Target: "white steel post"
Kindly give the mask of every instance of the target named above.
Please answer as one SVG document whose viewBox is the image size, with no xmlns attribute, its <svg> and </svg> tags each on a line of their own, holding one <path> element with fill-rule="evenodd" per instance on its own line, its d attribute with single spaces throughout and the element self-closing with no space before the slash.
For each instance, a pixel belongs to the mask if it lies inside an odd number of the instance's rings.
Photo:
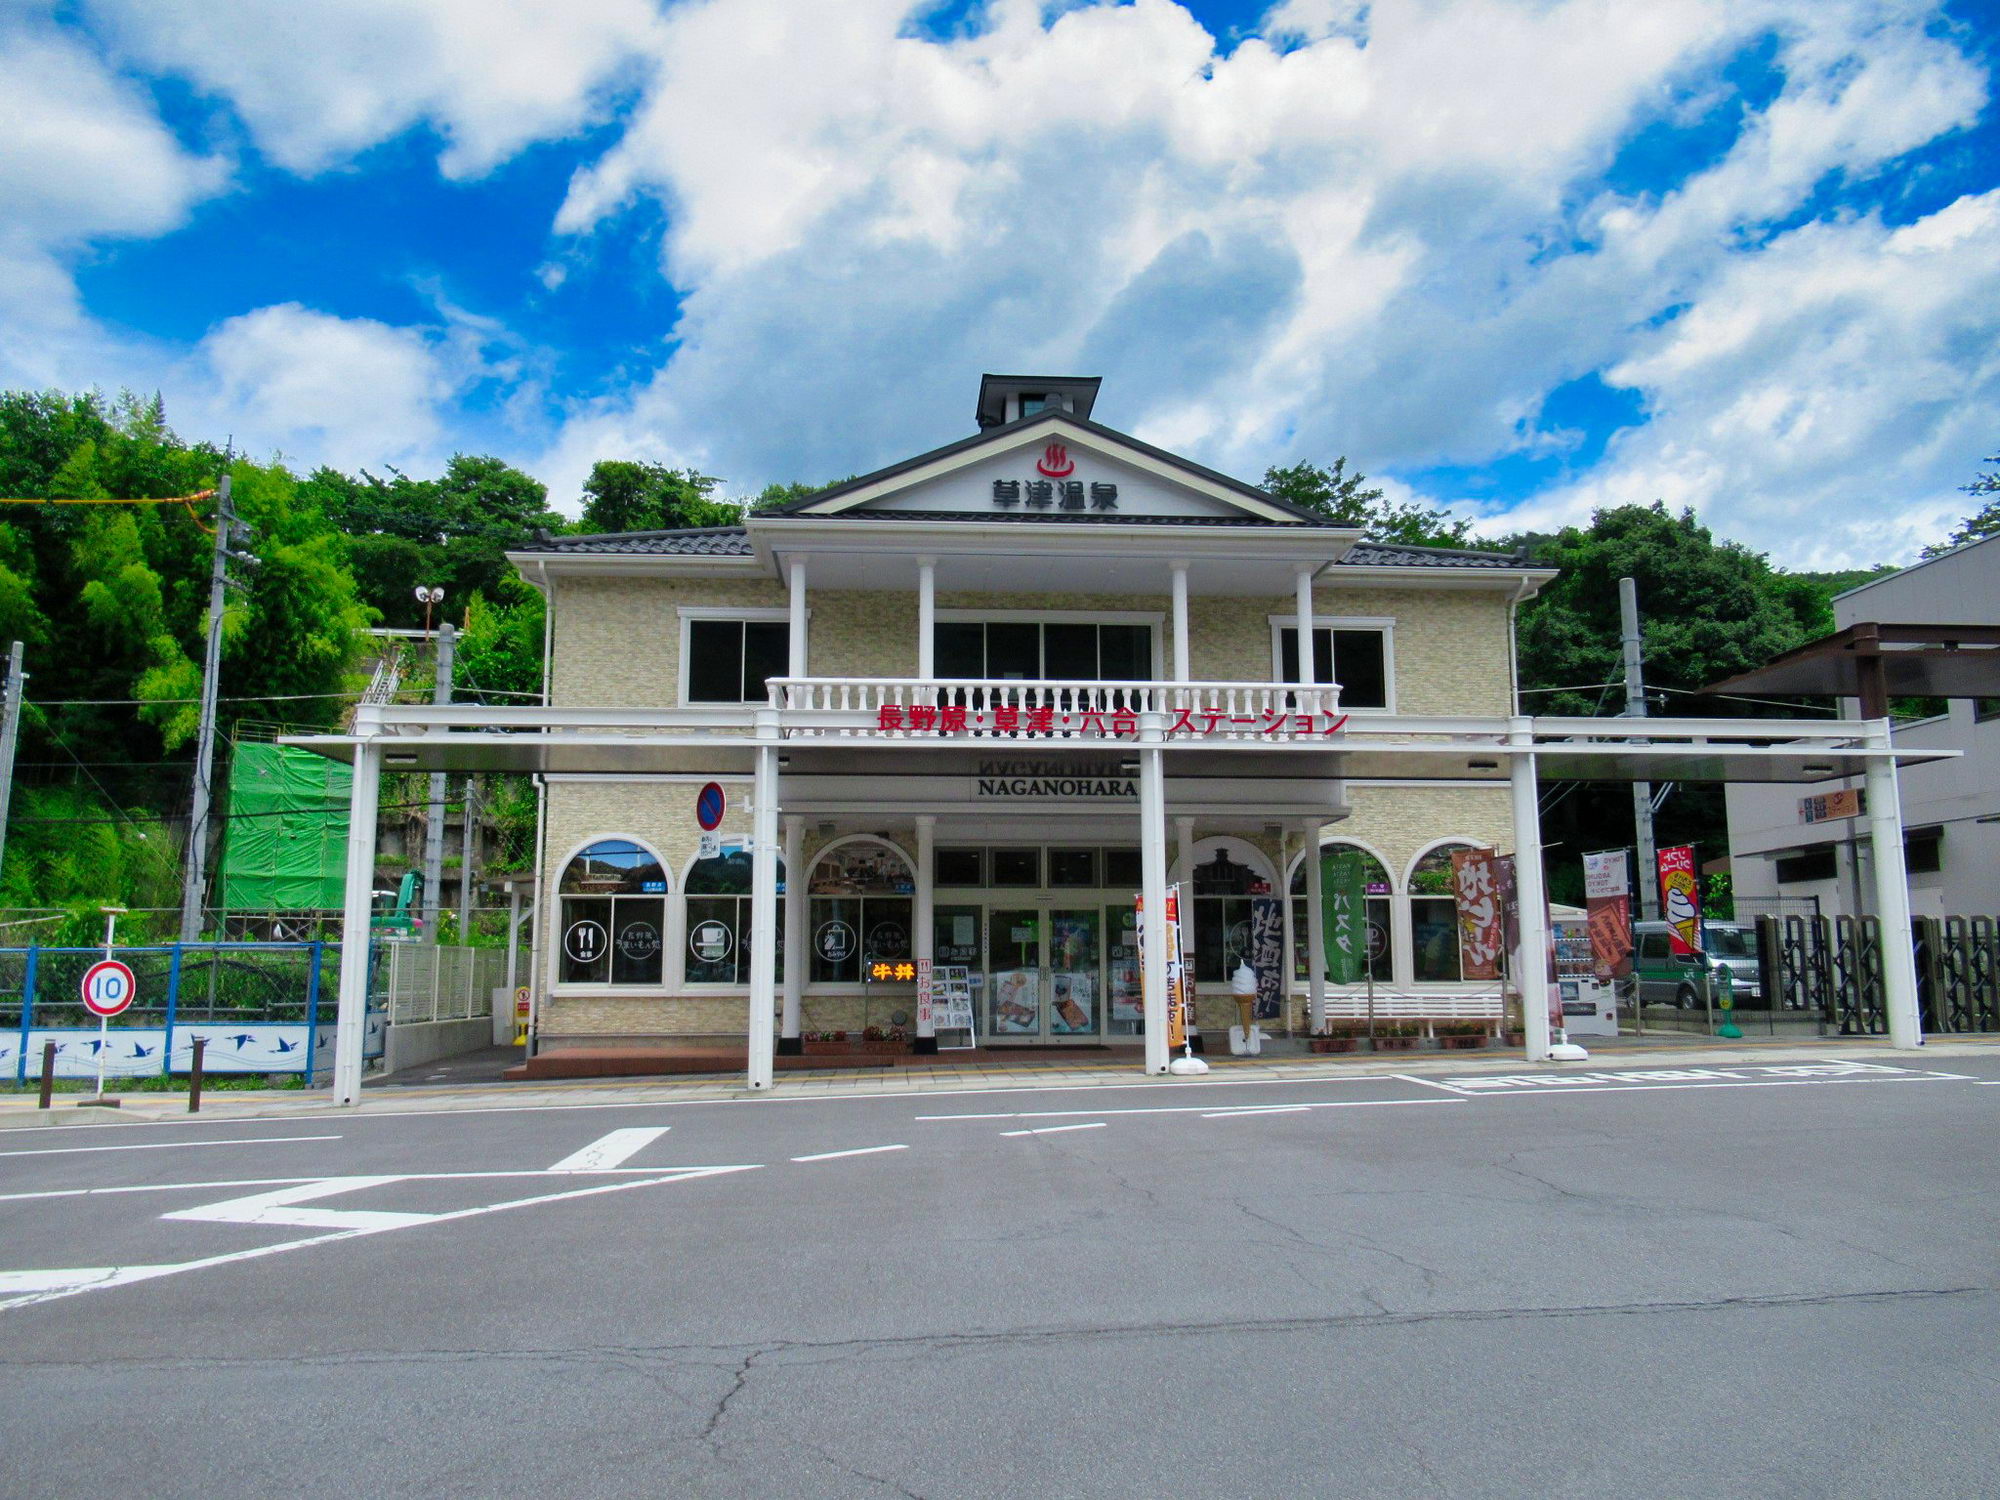
<svg viewBox="0 0 2000 1500">
<path fill-rule="evenodd" d="M 1313 599 L 1312 586 L 1314 571 L 1312 567 L 1302 567 L 1297 570 L 1295 585 L 1295 606 L 1299 672 L 1298 681 L 1302 686 L 1314 686 L 1316 668 L 1313 633 Z"/>
<path fill-rule="evenodd" d="M 1875 886 L 1875 904 L 1880 926 L 1880 954 L 1890 1045 L 1901 1050 L 1924 1046 L 1917 995 L 1917 984 L 1898 777 L 1893 756 L 1870 757 L 1864 774 Z M 1871 748 L 1887 750 L 1892 747 L 1891 721 L 1883 717 L 1868 734 Z"/>
<path fill-rule="evenodd" d="M 807 596 L 805 559 L 794 558 L 789 565 L 789 630 L 787 676 L 800 677 L 808 675 Z"/>
<path fill-rule="evenodd" d="M 935 675 L 935 560 L 924 557 L 919 564 L 919 612 L 918 677 L 927 682 Z"/>
<path fill-rule="evenodd" d="M 373 740 L 365 739 L 356 747 L 350 801 L 350 830 L 346 863 L 333 1080 L 334 1101 L 342 1106 L 358 1103 L 363 1068 L 370 959 L 376 825 L 378 810 L 381 749 Z"/>
<path fill-rule="evenodd" d="M 785 887 L 785 946 L 780 1053 L 801 1052 L 801 1006 L 806 958 L 805 947 L 807 911 L 803 853 L 804 823 L 801 817 L 787 816 L 783 819 Z"/>
<path fill-rule="evenodd" d="M 1323 875 L 1319 837 L 1320 827 L 1315 823 L 1305 828 L 1305 848 L 1309 979 L 1308 983 L 1309 1015 L 1311 1030 L 1318 1031 L 1327 1020 L 1326 965 Z"/>
<path fill-rule="evenodd" d="M 1189 652 L 1188 587 L 1188 563 L 1176 560 L 1172 566 L 1173 681 L 1187 682 L 1192 680 Z"/>
<path fill-rule="evenodd" d="M 1139 747 L 1143 911 L 1142 915 L 1145 1069 L 1148 1074 L 1165 1074 L 1169 1060 L 1167 1017 L 1167 930 L 1165 920 L 1167 876 L 1163 757 L 1159 743 L 1160 715 L 1153 713 L 1142 716 L 1141 733 L 1152 741 Z"/>
<path fill-rule="evenodd" d="M 1547 957 L 1549 945 L 1535 757 L 1531 749 L 1515 749 L 1510 768 L 1519 940 L 1514 966 L 1523 1010 L 1526 1058 L 1530 1061 L 1547 1061 L 1552 1043 L 1549 1021 Z M 1509 740 L 1515 746 L 1533 746 L 1529 719 L 1515 718 Z"/>
<path fill-rule="evenodd" d="M 778 772 L 776 746 L 769 742 L 758 745 L 754 786 L 752 888 L 752 948 L 748 1032 L 748 1085 L 753 1089 L 768 1089 L 773 1084 L 774 1018 L 776 954 L 776 865 Z M 760 715 L 759 737 L 773 735 L 775 715 L 768 710 Z"/>
</svg>

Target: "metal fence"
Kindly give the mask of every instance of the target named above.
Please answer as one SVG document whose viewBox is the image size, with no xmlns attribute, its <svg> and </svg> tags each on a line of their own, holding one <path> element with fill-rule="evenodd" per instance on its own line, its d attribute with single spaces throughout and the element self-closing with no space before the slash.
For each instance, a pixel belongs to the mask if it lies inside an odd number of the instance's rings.
<svg viewBox="0 0 2000 1500">
<path fill-rule="evenodd" d="M 57 1077 L 161 1075 L 191 1071 L 194 1041 L 205 1042 L 204 1069 L 211 1072 L 311 1074 L 331 1068 L 334 977 L 338 974 L 339 948 L 320 943 L 260 944 L 203 943 L 124 947 L 32 947 L 0 949 L 0 1076 L 22 1084 L 40 1076 L 47 1046 L 54 1044 Z M 107 1024 L 83 1007 L 80 985 L 85 971 L 108 956 L 132 969 L 135 999 Z M 371 1014 L 367 1052 L 379 1055 L 382 1039 L 379 1018 Z"/>
<path fill-rule="evenodd" d="M 506 981 L 506 949 L 394 942 L 378 944 L 375 1000 L 387 1013 L 392 1025 L 470 1019 L 491 1015 L 492 990 Z"/>
<path fill-rule="evenodd" d="M 1852 1036 L 1887 1034 L 1880 924 L 1876 917 L 1793 916 L 1757 919 L 1764 992 L 1786 1007 L 1815 1014 L 1822 1034 Z M 1910 928 L 1915 951 L 1920 1025 L 1927 1034 L 2000 1032 L 2000 941 L 1993 916 L 1977 915 L 1914 919 Z"/>
</svg>

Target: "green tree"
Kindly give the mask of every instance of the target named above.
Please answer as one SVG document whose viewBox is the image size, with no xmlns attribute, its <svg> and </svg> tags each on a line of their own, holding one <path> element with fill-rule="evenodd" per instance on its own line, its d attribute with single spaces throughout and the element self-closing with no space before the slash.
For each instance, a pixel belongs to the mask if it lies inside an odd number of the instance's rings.
<svg viewBox="0 0 2000 1500">
<path fill-rule="evenodd" d="M 1339 456 L 1327 467 L 1303 461 L 1284 467 L 1268 468 L 1261 487 L 1286 501 L 1348 525 L 1364 528 L 1372 540 L 1393 545 L 1438 546 L 1454 547 L 1476 545 L 1471 538 L 1471 522 L 1454 518 L 1443 510 L 1417 503 L 1385 500 L 1382 488 L 1368 486 L 1364 474 L 1347 472 L 1345 456 Z"/>
<path fill-rule="evenodd" d="M 622 460 L 597 461 L 583 486 L 585 504 L 577 529 L 584 534 L 663 530 L 732 525 L 741 521 L 743 507 L 712 497 L 719 480 L 691 469 L 678 470 L 657 464 Z"/>
<path fill-rule="evenodd" d="M 1975 497 L 1994 496 L 1977 511 L 1966 518 L 1944 543 L 1926 546 L 1920 555 L 1927 560 L 1967 543 L 2000 533 L 2000 468 L 1980 472 L 1970 483 L 1961 487 L 1962 492 Z M 2000 452 L 1985 459 L 1988 464 L 2000 465 Z"/>
</svg>

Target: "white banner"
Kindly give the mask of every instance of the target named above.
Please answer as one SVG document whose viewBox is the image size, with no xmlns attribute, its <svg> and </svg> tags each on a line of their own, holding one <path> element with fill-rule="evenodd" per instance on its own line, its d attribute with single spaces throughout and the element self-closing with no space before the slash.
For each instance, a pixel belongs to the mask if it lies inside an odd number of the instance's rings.
<svg viewBox="0 0 2000 1500">
<path fill-rule="evenodd" d="M 1609 897 L 1626 895 L 1630 892 L 1628 854 L 1624 849 L 1597 853 L 1587 853 L 1583 856 L 1585 876 L 1585 897 Z"/>
</svg>

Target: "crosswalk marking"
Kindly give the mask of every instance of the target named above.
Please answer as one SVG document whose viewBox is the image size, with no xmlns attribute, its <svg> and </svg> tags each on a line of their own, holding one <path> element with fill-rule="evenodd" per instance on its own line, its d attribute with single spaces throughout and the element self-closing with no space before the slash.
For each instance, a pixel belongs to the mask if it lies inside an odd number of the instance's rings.
<svg viewBox="0 0 2000 1500">
<path fill-rule="evenodd" d="M 549 1170 L 559 1173 L 599 1171 L 616 1168 L 640 1150 L 668 1132 L 670 1126 L 624 1128 L 611 1131 L 590 1144 L 555 1163 Z"/>
</svg>

